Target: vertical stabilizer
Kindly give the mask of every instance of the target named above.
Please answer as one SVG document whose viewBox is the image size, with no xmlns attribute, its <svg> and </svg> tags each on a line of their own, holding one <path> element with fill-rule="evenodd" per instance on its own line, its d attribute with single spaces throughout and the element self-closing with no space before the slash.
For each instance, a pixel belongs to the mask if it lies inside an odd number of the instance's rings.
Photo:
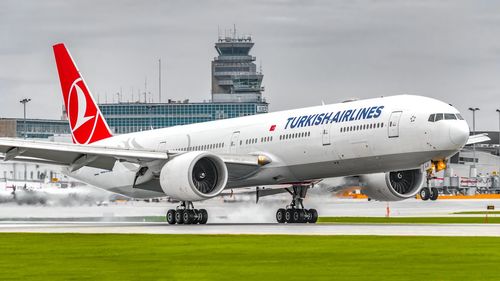
<svg viewBox="0 0 500 281">
<path fill-rule="evenodd" d="M 74 143 L 79 144 L 89 144 L 113 136 L 97 105 L 72 58 L 64 44 L 57 44 L 53 46 L 55 58 L 60 80 L 62 92 Z"/>
</svg>

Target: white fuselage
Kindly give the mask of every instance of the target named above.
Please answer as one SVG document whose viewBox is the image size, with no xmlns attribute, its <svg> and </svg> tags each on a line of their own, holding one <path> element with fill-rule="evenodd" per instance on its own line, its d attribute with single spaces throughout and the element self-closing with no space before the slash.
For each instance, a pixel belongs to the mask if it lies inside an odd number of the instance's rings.
<svg viewBox="0 0 500 281">
<path fill-rule="evenodd" d="M 432 122 L 428 121 L 430 115 L 435 113 L 460 114 L 455 108 L 438 100 L 417 96 L 401 95 L 328 105 L 194 124 L 120 135 L 97 142 L 91 145 L 161 151 L 210 151 L 216 154 L 254 154 L 265 155 L 272 160 L 270 164 L 264 166 L 253 176 L 240 181 L 229 182 L 227 188 L 300 182 L 325 178 L 383 172 L 416 168 L 430 160 L 444 159 L 455 153 L 467 142 L 469 131 L 466 121 L 457 119 L 449 119 Z M 158 196 L 162 193 L 144 190 L 130 190 L 137 170 L 137 165 L 117 162 L 112 171 L 108 171 L 85 167 L 69 175 L 98 187 L 138 197 Z"/>
</svg>

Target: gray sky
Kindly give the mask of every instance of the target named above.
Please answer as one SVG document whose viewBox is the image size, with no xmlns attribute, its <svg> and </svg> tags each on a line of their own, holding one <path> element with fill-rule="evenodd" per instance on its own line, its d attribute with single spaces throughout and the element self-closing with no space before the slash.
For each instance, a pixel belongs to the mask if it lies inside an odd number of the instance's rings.
<svg viewBox="0 0 500 281">
<path fill-rule="evenodd" d="M 28 106 L 28 116 L 36 118 L 60 118 L 62 98 L 51 46 L 58 42 L 66 43 L 93 93 L 104 102 L 106 92 L 109 102 L 122 87 L 123 100 L 137 99 L 137 91 L 144 91 L 144 80 L 148 78 L 148 88 L 157 100 L 157 58 L 167 62 L 164 70 L 163 98 L 205 100 L 210 98 L 210 61 L 216 54 L 213 46 L 217 38 L 218 25 L 223 30 L 236 25 L 239 33 L 252 34 L 256 44 L 252 53 L 263 66 L 265 95 L 272 111 L 336 102 L 351 98 L 365 98 L 407 93 L 434 97 L 455 105 L 471 121 L 470 105 L 480 107 L 481 111 L 477 113 L 477 129 L 498 129 L 498 115 L 494 110 L 500 107 L 500 2 L 496 1 L 296 1 L 291 0 L 269 1 L 67 1 L 10 1 L 0 0 L 0 117 L 22 117 L 22 106 L 18 101 L 26 96 L 33 100 Z"/>
</svg>

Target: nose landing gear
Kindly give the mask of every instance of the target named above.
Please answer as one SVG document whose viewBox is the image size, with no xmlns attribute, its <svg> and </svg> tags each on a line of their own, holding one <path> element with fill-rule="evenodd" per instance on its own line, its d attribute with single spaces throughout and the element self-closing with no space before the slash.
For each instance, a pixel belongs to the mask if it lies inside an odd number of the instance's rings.
<svg viewBox="0 0 500 281">
<path fill-rule="evenodd" d="M 204 209 L 195 209 L 193 203 L 189 201 L 182 201 L 180 205 L 176 209 L 172 209 L 168 210 L 166 217 L 168 224 L 206 224 L 208 220 L 208 212 Z"/>
<path fill-rule="evenodd" d="M 435 187 L 429 187 L 430 185 L 430 180 L 435 179 L 433 172 L 435 168 L 432 167 L 439 166 L 438 164 L 432 164 L 431 168 L 427 170 L 426 177 L 426 186 L 421 189 L 419 193 L 421 199 L 425 201 L 430 199 L 430 200 L 434 201 L 438 199 L 439 194 L 439 190 Z M 446 164 L 441 164 L 441 169 L 443 165 L 445 165 Z M 445 163 L 441 161 L 440 161 L 440 163 Z"/>
<path fill-rule="evenodd" d="M 303 205 L 303 201 L 307 193 L 309 186 L 305 185 L 294 185 L 291 190 L 287 188 L 286 190 L 292 195 L 292 200 L 290 204 L 285 208 L 279 208 L 276 214 L 276 218 L 278 223 L 316 223 L 318 218 L 318 212 L 314 209 L 305 209 Z"/>
</svg>

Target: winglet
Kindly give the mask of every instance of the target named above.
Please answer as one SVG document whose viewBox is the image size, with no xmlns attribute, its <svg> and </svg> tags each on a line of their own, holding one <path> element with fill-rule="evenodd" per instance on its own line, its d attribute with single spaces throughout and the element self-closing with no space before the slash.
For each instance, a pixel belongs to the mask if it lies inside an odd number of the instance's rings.
<svg viewBox="0 0 500 281">
<path fill-rule="evenodd" d="M 88 144 L 111 137 L 112 133 L 89 90 L 65 45 L 61 43 L 53 46 L 54 53 L 61 86 L 62 93 L 74 143 L 81 144 Z"/>
</svg>

